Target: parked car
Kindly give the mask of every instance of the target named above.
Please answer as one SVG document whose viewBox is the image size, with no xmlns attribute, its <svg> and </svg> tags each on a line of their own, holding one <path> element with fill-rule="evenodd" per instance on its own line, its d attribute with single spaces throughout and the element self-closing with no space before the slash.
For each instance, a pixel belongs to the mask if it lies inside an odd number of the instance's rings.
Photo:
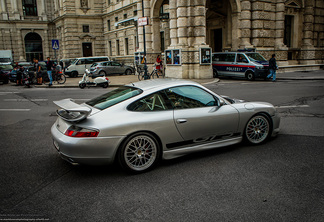
<svg viewBox="0 0 324 222">
<path fill-rule="evenodd" d="M 100 164 L 111 163 L 117 160 L 124 169 L 135 173 L 147 171 L 156 165 L 160 159 L 171 159 L 190 153 L 239 143 L 243 140 L 254 145 L 261 144 L 271 137 L 276 135 L 279 131 L 280 118 L 273 105 L 265 102 L 247 102 L 218 95 L 198 83 L 180 79 L 158 79 L 132 83 L 118 88 L 80 105 L 68 99 L 53 102 L 62 109 L 57 111 L 58 117 L 51 130 L 55 148 L 63 159 L 73 164 Z"/>
<path fill-rule="evenodd" d="M 100 75 L 100 76 L 116 74 L 123 74 L 130 75 L 134 73 L 135 71 L 133 67 L 126 65 L 120 63 L 115 61 L 104 61 L 106 62 L 101 62 L 93 63 L 90 68 L 90 73 L 94 75 Z"/>
<path fill-rule="evenodd" d="M 0 65 L 1 74 L 0 75 L 0 82 L 2 82 L 4 84 L 8 84 L 9 82 L 9 74 L 13 68 L 13 66 L 11 65 Z"/>
<path fill-rule="evenodd" d="M 92 64 L 96 62 L 104 61 L 108 61 L 110 60 L 109 57 L 105 56 L 99 56 L 97 57 L 87 57 L 77 58 L 73 61 L 71 63 L 65 70 L 65 74 L 69 76 L 70 77 L 76 77 L 80 74 L 82 74 L 82 76 L 87 68 L 89 70 Z"/>
<path fill-rule="evenodd" d="M 218 52 L 212 54 L 212 58 L 213 70 L 214 77 L 223 76 L 236 77 L 245 78 L 249 80 L 253 80 L 256 78 L 261 78 L 265 79 L 269 73 L 269 65 L 268 61 L 263 58 L 259 53 L 255 52 Z"/>
</svg>

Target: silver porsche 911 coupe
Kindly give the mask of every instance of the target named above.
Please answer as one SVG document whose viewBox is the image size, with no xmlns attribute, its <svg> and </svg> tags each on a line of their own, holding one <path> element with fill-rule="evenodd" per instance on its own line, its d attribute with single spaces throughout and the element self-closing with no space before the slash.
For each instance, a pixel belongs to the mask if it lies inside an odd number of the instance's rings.
<svg viewBox="0 0 324 222">
<path fill-rule="evenodd" d="M 246 102 L 218 95 L 199 84 L 193 81 L 170 79 L 159 79 L 138 82 L 126 85 L 106 93 L 83 104 L 77 104 L 70 99 L 66 99 L 53 102 L 61 108 L 57 111 L 58 117 L 51 129 L 54 145 L 62 158 L 73 164 L 107 164 L 117 161 L 124 169 L 134 173 L 144 172 L 150 170 L 162 159 L 169 159 L 181 156 L 193 152 L 222 147 L 238 143 L 244 140 L 251 144 L 260 144 L 264 142 L 271 136 L 278 135 L 280 119 L 273 105 L 263 102 Z"/>
</svg>

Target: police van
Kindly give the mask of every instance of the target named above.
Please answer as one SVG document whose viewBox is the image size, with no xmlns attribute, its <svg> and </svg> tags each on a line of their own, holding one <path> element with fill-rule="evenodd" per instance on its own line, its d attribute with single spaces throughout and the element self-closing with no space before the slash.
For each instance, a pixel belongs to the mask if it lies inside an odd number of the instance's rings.
<svg viewBox="0 0 324 222">
<path fill-rule="evenodd" d="M 214 77 L 222 76 L 237 77 L 245 78 L 249 80 L 253 80 L 256 78 L 262 78 L 266 79 L 266 78 L 269 73 L 269 65 L 268 61 L 257 52 L 217 52 L 212 54 L 212 58 L 213 72 Z"/>
</svg>

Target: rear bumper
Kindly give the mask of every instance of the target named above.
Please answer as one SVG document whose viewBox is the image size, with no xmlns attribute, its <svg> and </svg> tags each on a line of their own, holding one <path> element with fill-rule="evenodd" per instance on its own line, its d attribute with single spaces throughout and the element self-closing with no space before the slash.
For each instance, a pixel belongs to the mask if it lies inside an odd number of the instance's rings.
<svg viewBox="0 0 324 222">
<path fill-rule="evenodd" d="M 61 158 L 73 164 L 83 164 L 96 165 L 109 164 L 113 162 L 118 149 L 119 145 L 124 138 L 123 136 L 102 137 L 90 138 L 75 138 L 66 136 L 57 129 L 56 124 L 54 124 L 51 129 L 54 146 L 58 152 Z"/>
</svg>

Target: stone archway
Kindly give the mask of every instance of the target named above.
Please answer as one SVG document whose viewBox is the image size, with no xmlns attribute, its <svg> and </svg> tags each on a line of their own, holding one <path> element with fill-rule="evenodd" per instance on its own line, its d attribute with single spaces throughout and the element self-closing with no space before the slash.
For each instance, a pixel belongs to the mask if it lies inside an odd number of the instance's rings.
<svg viewBox="0 0 324 222">
<path fill-rule="evenodd" d="M 43 60 L 43 53 L 42 40 L 41 36 L 37 33 L 33 32 L 31 32 L 27 34 L 26 35 L 24 38 L 25 44 L 26 60 L 30 62 L 34 60 L 32 59 L 35 58 L 39 60 L 39 61 Z"/>
<path fill-rule="evenodd" d="M 152 2 L 151 7 L 152 9 L 150 14 L 152 25 L 152 49 L 153 53 L 163 53 L 166 48 L 170 45 L 170 39 L 169 18 L 169 0 L 156 0 Z"/>
<path fill-rule="evenodd" d="M 239 26 L 237 25 L 239 21 L 238 18 L 238 12 L 240 12 L 240 4 L 238 1 L 234 0 L 229 1 L 225 0 L 206 0 L 206 40 L 207 44 L 211 47 L 213 52 L 237 49 L 239 40 L 238 32 Z"/>
</svg>

